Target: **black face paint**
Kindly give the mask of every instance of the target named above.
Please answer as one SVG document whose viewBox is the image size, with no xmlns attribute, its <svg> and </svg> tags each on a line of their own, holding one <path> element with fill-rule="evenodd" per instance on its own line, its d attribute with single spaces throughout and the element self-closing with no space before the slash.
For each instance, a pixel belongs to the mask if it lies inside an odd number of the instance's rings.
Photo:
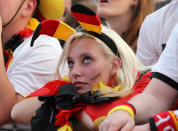
<svg viewBox="0 0 178 131">
<path fill-rule="evenodd" d="M 92 81 L 99 77 L 101 74 L 102 73 L 98 73 L 98 74 L 91 78 Z"/>
</svg>

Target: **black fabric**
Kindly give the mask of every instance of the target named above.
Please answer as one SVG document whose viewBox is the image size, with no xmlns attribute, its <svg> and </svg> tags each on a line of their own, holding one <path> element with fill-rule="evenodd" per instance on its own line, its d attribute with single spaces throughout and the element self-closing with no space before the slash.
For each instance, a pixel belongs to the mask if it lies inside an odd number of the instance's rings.
<svg viewBox="0 0 178 131">
<path fill-rule="evenodd" d="M 39 108 L 38 109 L 33 117 L 31 121 L 31 130 L 34 131 L 57 131 L 58 127 L 55 126 L 55 122 L 56 120 L 54 116 L 58 113 L 55 107 L 54 96 L 47 95 L 49 96 L 43 96 L 39 97 L 39 100 L 44 101 L 45 99 L 45 103 Z"/>
<path fill-rule="evenodd" d="M 55 96 L 56 102 L 56 106 L 57 108 L 66 109 L 71 109 L 75 104 L 79 104 L 80 102 L 80 94 L 77 93 L 76 90 L 75 86 L 72 84 L 67 84 L 60 86 L 58 89 L 59 94 Z"/>
<path fill-rule="evenodd" d="M 158 72 L 152 72 L 151 77 L 152 78 L 156 78 L 164 82 L 173 88 L 177 90 L 178 90 L 178 83 L 172 79 L 165 75 Z"/>
<path fill-rule="evenodd" d="M 151 131 L 158 131 L 154 120 L 153 118 L 149 118 L 149 122 L 150 128 Z"/>
<path fill-rule="evenodd" d="M 33 46 L 35 41 L 38 37 L 41 29 L 41 24 L 39 24 L 35 30 L 33 35 L 32 38 L 30 46 L 32 47 Z"/>
<path fill-rule="evenodd" d="M 85 14 L 93 16 L 96 16 L 96 13 L 89 8 L 80 4 L 76 4 L 71 7 L 71 11 L 76 13 Z"/>
<path fill-rule="evenodd" d="M 117 49 L 117 47 L 113 40 L 110 38 L 105 34 L 101 32 L 101 34 L 98 34 L 94 32 L 89 31 L 86 33 L 88 33 L 98 38 L 102 41 L 111 49 L 114 54 L 120 58 L 121 58 L 119 53 Z"/>
<path fill-rule="evenodd" d="M 45 101 L 43 105 L 37 110 L 31 121 L 31 125 L 32 131 L 55 131 L 60 127 L 55 127 L 55 124 L 54 124 L 56 120 L 55 117 L 59 111 L 61 109 L 69 109 L 73 108 L 76 104 L 85 103 L 95 104 L 102 103 L 107 101 L 111 101 L 116 99 L 118 97 L 105 97 L 98 91 L 97 91 L 94 93 L 88 92 L 84 94 L 81 95 L 76 92 L 76 89 L 74 85 L 72 84 L 68 84 L 60 86 L 59 85 L 58 92 L 60 93 L 55 96 L 53 95 L 48 95 L 40 96 L 37 98 L 41 101 Z M 57 110 L 58 108 L 59 110 Z"/>
<path fill-rule="evenodd" d="M 17 35 L 13 35 L 11 39 L 6 43 L 3 49 L 4 50 L 8 50 L 8 49 L 12 50 L 13 53 L 15 50 L 23 41 L 19 33 L 18 35 Z M 8 55 L 4 54 L 3 53 L 4 59 L 5 67 L 9 59 Z"/>
</svg>

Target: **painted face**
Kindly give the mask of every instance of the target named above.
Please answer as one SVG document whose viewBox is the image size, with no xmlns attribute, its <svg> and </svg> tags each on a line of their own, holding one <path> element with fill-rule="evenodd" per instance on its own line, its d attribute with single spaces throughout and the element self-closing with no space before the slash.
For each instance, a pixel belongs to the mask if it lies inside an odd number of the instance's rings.
<svg viewBox="0 0 178 131">
<path fill-rule="evenodd" d="M 23 1 L 24 0 L 0 0 L 0 15 L 2 19 L 2 24 L 4 25 L 8 22 L 9 22 L 10 19 L 14 16 L 20 5 Z"/>
<path fill-rule="evenodd" d="M 127 13 L 131 11 L 131 5 L 133 4 L 133 0 L 98 0 L 97 5 L 97 12 L 99 15 L 100 16 L 104 18 L 118 16 L 122 15 L 126 15 Z"/>
<path fill-rule="evenodd" d="M 96 41 L 92 39 L 87 38 L 83 38 L 81 39 L 75 40 L 72 44 L 71 42 L 71 46 L 69 50 L 69 54 L 67 59 L 69 68 L 69 77 L 71 81 L 75 86 L 77 88 L 77 92 L 81 94 L 82 94 L 90 90 L 91 90 L 94 85 L 95 84 L 101 81 L 102 82 L 105 84 L 109 84 L 108 83 L 110 75 L 111 66 L 110 62 L 104 55 L 101 49 Z"/>
</svg>

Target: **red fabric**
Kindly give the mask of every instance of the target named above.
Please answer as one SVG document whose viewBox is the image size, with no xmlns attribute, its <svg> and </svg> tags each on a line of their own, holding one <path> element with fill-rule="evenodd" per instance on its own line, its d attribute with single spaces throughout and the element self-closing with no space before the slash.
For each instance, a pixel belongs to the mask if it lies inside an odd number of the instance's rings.
<svg viewBox="0 0 178 131">
<path fill-rule="evenodd" d="M 41 34 L 45 34 L 51 36 L 53 36 L 57 29 L 60 23 L 58 20 L 44 20 L 46 21 L 42 21 L 41 24 L 42 27 L 41 27 L 39 35 Z"/>
<path fill-rule="evenodd" d="M 89 24 L 93 25 L 100 26 L 101 24 L 100 18 L 97 16 L 93 16 L 85 14 L 74 12 L 71 13 L 75 16 L 75 17 L 77 20 L 77 21 Z"/>
<path fill-rule="evenodd" d="M 32 35 L 34 31 L 32 29 L 26 28 L 24 30 L 19 32 L 18 34 L 17 32 L 17 36 L 19 33 L 21 38 L 23 40 L 26 38 L 30 37 Z"/>
<path fill-rule="evenodd" d="M 160 131 L 165 131 L 163 130 L 169 131 L 173 131 L 173 129 L 176 131 L 176 124 L 175 126 L 176 122 L 175 124 L 173 117 L 176 117 L 176 115 L 172 116 L 170 113 L 170 111 L 166 111 L 164 112 L 158 113 L 153 116 L 153 118 L 157 127 L 157 130 Z M 175 113 L 171 111 L 173 114 Z"/>
<path fill-rule="evenodd" d="M 129 101 L 132 97 L 142 92 L 150 81 L 151 72 L 148 72 L 142 76 L 140 81 L 136 82 L 134 86 L 134 91 L 129 95 L 125 97 L 121 98 L 118 99 L 113 101 L 102 104 L 93 105 L 91 104 L 86 106 L 84 110 L 85 110 L 85 112 L 89 115 L 92 120 L 93 121 L 94 121 L 99 118 L 103 116 L 106 116 L 110 110 L 119 105 Z"/>
<path fill-rule="evenodd" d="M 84 109 L 85 105 L 83 104 L 80 104 L 76 105 L 73 109 L 63 110 L 60 109 L 60 112 L 56 115 L 56 119 L 57 119 L 55 123 L 55 126 L 62 126 L 66 124 L 70 124 L 68 123 L 69 121 L 69 117 L 73 115 L 77 112 Z"/>
<path fill-rule="evenodd" d="M 106 116 L 109 111 L 115 107 L 121 104 L 126 102 L 132 98 L 134 96 L 142 92 L 149 82 L 150 80 L 151 72 L 147 72 L 146 74 L 142 76 L 141 80 L 135 83 L 134 87 L 134 91 L 129 95 L 125 97 L 121 98 L 118 99 L 113 101 L 101 104 L 94 105 L 90 104 L 86 105 L 84 109 L 84 110 L 90 117 L 93 121 L 100 117 L 105 116 Z M 55 81 L 48 82 L 45 86 L 34 92 L 29 95 L 29 97 L 35 96 L 48 95 L 54 95 L 58 94 L 58 87 L 62 85 L 69 83 L 64 81 L 58 80 L 53 80 Z M 61 109 L 62 113 L 61 115 L 60 113 L 56 116 L 58 119 L 56 124 L 58 125 L 62 124 L 66 124 L 69 116 L 70 116 L 72 112 L 76 112 L 80 110 L 77 109 L 73 109 L 69 110 L 62 110 Z M 63 120 L 60 120 L 61 119 Z"/>
<path fill-rule="evenodd" d="M 41 88 L 30 94 L 28 97 L 40 96 L 45 95 L 57 95 L 58 93 L 58 87 L 64 85 L 64 84 L 68 84 L 68 82 L 59 80 L 55 80 L 50 82 L 49 82 Z"/>
</svg>

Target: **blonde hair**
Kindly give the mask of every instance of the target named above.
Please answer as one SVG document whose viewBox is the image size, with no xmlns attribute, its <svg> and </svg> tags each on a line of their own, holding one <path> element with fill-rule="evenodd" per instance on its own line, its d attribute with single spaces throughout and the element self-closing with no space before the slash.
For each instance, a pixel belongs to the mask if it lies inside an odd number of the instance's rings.
<svg viewBox="0 0 178 131">
<path fill-rule="evenodd" d="M 103 33 L 109 37 L 111 39 L 112 39 L 115 44 L 120 55 L 121 63 L 122 61 L 122 66 L 117 72 L 116 79 L 115 83 L 119 83 L 121 85 L 121 89 L 115 93 L 117 96 L 122 97 L 126 96 L 131 93 L 137 77 L 139 71 L 146 69 L 146 67 L 141 64 L 137 59 L 134 52 L 132 50 L 124 40 L 114 31 L 111 28 L 103 26 L 102 30 L 102 34 Z M 69 51 L 70 45 L 73 41 L 84 38 L 90 38 L 95 40 L 100 44 L 104 54 L 108 57 L 105 58 L 110 58 L 115 57 L 114 53 L 111 50 L 104 42 L 97 38 L 87 33 L 79 32 L 77 32 L 70 37 L 65 44 L 65 46 L 62 53 L 59 61 L 58 68 L 59 69 L 60 65 L 64 67 L 65 62 L 66 64 L 67 56 Z M 58 70 L 57 70 L 57 73 L 60 77 L 60 74 Z"/>
</svg>

